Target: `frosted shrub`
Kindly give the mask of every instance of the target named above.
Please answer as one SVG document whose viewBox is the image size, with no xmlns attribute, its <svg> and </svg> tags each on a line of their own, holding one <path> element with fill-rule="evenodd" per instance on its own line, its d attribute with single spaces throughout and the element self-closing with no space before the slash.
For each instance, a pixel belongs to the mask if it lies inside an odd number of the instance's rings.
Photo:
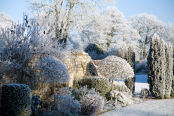
<svg viewBox="0 0 174 116">
<path fill-rule="evenodd" d="M 97 93 L 94 88 L 88 89 L 87 86 L 88 85 L 81 87 L 78 89 L 76 89 L 72 90 L 72 95 L 74 98 L 75 99 L 80 101 L 82 97 L 88 94 L 99 95 L 100 95 L 98 91 Z"/>
<path fill-rule="evenodd" d="M 108 55 L 106 53 L 99 45 L 95 44 L 91 44 L 93 43 L 89 44 L 88 45 L 85 49 L 85 53 L 86 51 L 93 60 L 102 59 Z"/>
<path fill-rule="evenodd" d="M 30 90 L 29 86 L 22 84 L 6 84 L 2 86 L 2 98 L 1 100 L 2 106 L 1 110 L 2 116 L 30 116 L 31 112 L 31 99 Z"/>
<path fill-rule="evenodd" d="M 51 83 L 55 83 L 60 84 L 67 83 L 68 85 L 68 81 L 70 77 L 68 71 L 66 67 L 60 60 L 53 56 L 48 55 L 48 56 L 45 57 L 40 60 L 39 67 L 41 72 L 42 78 L 43 78 L 45 82 Z"/>
<path fill-rule="evenodd" d="M 81 105 L 79 101 L 73 99 L 73 97 L 69 94 L 65 95 L 57 95 L 56 97 L 57 109 L 60 111 L 68 114 L 69 113 L 79 113 L 81 110 Z"/>
<path fill-rule="evenodd" d="M 40 96 L 38 95 L 34 95 L 33 97 L 32 95 L 31 106 L 32 112 L 32 116 L 37 116 L 38 114 L 38 107 L 39 105 L 42 109 L 43 107 L 43 102 L 44 101 L 40 100 Z"/>
<path fill-rule="evenodd" d="M 60 59 L 63 59 L 63 55 L 59 45 L 57 45 L 57 42 L 53 42 L 52 40 L 52 36 L 47 35 L 42 33 L 42 26 L 38 28 L 37 22 L 33 21 L 32 20 L 31 24 L 24 24 L 20 25 L 20 24 L 12 26 L 12 28 L 8 29 L 4 29 L 3 28 L 2 33 L 0 36 L 0 49 L 1 53 L 0 58 L 2 62 L 7 61 L 11 62 L 9 63 L 11 64 L 7 67 L 3 68 L 3 71 L 5 68 L 5 74 L 2 75 L 7 75 L 11 77 L 17 76 L 18 83 L 26 83 L 32 78 L 37 76 L 33 68 L 29 66 L 30 61 L 36 57 L 37 55 L 38 59 L 42 57 L 44 55 L 42 54 L 47 55 L 49 54 L 55 56 Z M 32 80 L 36 81 L 37 80 L 33 79 Z"/>
<path fill-rule="evenodd" d="M 86 86 L 89 88 L 95 88 L 96 91 L 100 93 L 101 96 L 105 96 L 106 93 L 110 90 L 110 86 L 108 81 L 107 78 L 103 77 L 93 76 L 92 77 L 86 78 L 79 81 L 79 85 L 82 86 L 88 85 Z"/>
<path fill-rule="evenodd" d="M 100 114 L 103 108 L 104 104 L 104 100 L 101 96 L 89 94 L 86 95 L 82 98 L 80 102 L 81 102 L 82 106 L 81 105 L 81 110 L 83 115 L 87 115 L 96 114 L 96 115 Z"/>
<path fill-rule="evenodd" d="M 132 91 L 130 91 L 130 90 L 124 83 L 114 82 L 114 85 L 113 90 L 121 92 L 126 92 L 130 95 L 132 95 Z M 109 100 L 111 99 L 110 91 L 106 93 L 106 99 Z"/>
<path fill-rule="evenodd" d="M 127 61 L 119 57 L 115 56 L 109 56 L 107 57 L 101 61 L 101 63 L 99 65 L 98 70 L 100 74 L 106 77 L 110 78 L 112 76 L 117 76 L 118 79 L 122 79 L 132 77 L 134 76 L 134 72 L 130 65 L 127 62 Z"/>
<path fill-rule="evenodd" d="M 114 77 L 116 77 L 118 79 L 133 78 L 134 76 L 134 72 L 131 66 L 129 66 L 131 65 L 127 63 L 127 61 L 119 57 L 115 56 L 109 56 L 107 57 L 101 61 L 98 67 L 98 72 L 105 77 L 107 77 L 109 81 L 110 77 L 112 77 L 112 89 L 113 91 L 113 87 Z"/>
</svg>

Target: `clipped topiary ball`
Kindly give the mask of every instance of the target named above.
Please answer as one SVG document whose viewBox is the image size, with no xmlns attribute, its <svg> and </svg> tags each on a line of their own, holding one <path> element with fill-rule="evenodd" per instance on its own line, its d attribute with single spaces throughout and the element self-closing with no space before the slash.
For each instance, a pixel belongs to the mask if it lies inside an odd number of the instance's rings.
<svg viewBox="0 0 174 116">
<path fill-rule="evenodd" d="M 2 105 L 1 109 L 2 113 L 2 116 L 30 116 L 31 112 L 31 100 L 30 89 L 28 85 L 22 84 L 6 84 L 2 86 Z"/>
<path fill-rule="evenodd" d="M 79 85 L 82 86 L 88 85 L 86 86 L 91 89 L 91 88 L 95 88 L 96 91 L 100 93 L 101 96 L 105 96 L 106 93 L 110 90 L 110 86 L 108 81 L 107 78 L 103 77 L 93 76 L 95 77 L 86 78 L 79 81 Z"/>
<path fill-rule="evenodd" d="M 103 108 L 104 104 L 104 100 L 101 96 L 97 95 L 88 94 L 84 96 L 81 100 L 81 111 L 83 115 L 87 115 L 96 114 L 96 115 L 100 114 Z"/>
<path fill-rule="evenodd" d="M 48 56 L 45 57 L 40 60 L 39 68 L 40 68 L 41 75 L 45 82 L 50 83 L 57 83 L 62 84 L 67 83 L 67 85 L 70 78 L 69 72 L 68 71 L 66 67 L 60 60 L 53 56 L 48 55 Z"/>
</svg>

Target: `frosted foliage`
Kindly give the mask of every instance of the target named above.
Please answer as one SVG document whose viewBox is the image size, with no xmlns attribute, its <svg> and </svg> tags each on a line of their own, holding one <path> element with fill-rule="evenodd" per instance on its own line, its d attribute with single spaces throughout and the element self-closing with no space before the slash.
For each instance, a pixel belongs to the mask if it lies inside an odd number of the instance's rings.
<svg viewBox="0 0 174 116">
<path fill-rule="evenodd" d="M 97 93 L 94 88 L 88 89 L 87 86 L 88 85 L 81 87 L 78 89 L 74 89 L 72 92 L 72 97 L 73 95 L 74 99 L 79 100 L 83 97 L 88 94 L 91 94 L 100 95 L 98 91 Z"/>
<path fill-rule="evenodd" d="M 166 88 L 165 86 L 165 98 L 170 98 L 171 91 L 172 87 L 171 89 L 173 74 L 173 47 L 170 45 L 166 44 L 165 48 L 166 62 L 166 71 L 165 84 Z"/>
<path fill-rule="evenodd" d="M 48 55 L 48 56 L 41 59 L 39 65 L 40 71 L 41 69 L 41 74 L 43 77 L 44 81 L 48 82 L 49 83 L 67 83 L 70 77 L 69 73 L 66 67 L 60 60 L 53 56 Z"/>
<path fill-rule="evenodd" d="M 123 15 L 117 8 L 113 7 L 108 7 L 104 12 L 99 14 L 98 16 L 93 19 L 88 23 L 84 25 L 84 29 L 82 31 L 81 35 L 84 40 L 85 37 L 85 41 L 87 41 L 90 43 L 94 43 L 98 45 L 101 45 L 104 50 L 108 50 L 109 52 L 110 48 L 111 48 L 116 46 L 119 50 L 120 48 L 121 50 L 122 46 L 119 46 L 120 41 L 124 42 L 129 46 L 131 46 L 136 47 L 134 41 L 135 41 L 140 38 L 138 34 L 124 18 Z M 128 46 L 123 46 L 126 47 Z M 126 49 L 128 48 L 123 48 Z M 127 44 L 128 43 L 130 44 Z"/>
<path fill-rule="evenodd" d="M 67 113 L 76 112 L 80 112 L 81 110 L 81 105 L 79 101 L 75 100 L 74 101 L 70 94 L 66 95 L 62 96 L 64 95 L 57 95 L 56 97 L 57 109 L 60 111 Z"/>
<path fill-rule="evenodd" d="M 134 72 L 132 68 L 127 62 L 127 61 L 119 57 L 115 56 L 109 56 L 107 57 L 101 61 L 101 62 L 98 67 L 98 70 L 100 74 L 108 78 L 115 76 L 119 79 L 132 78 L 134 76 Z"/>
<path fill-rule="evenodd" d="M 28 67 L 28 63 L 37 55 L 39 57 L 43 55 L 46 55 L 51 54 L 49 55 L 55 56 L 60 59 L 63 59 L 64 55 L 63 56 L 63 51 L 60 46 L 60 45 L 57 44 L 57 42 L 53 42 L 51 38 L 53 37 L 51 36 L 42 34 L 41 32 L 40 34 L 40 30 L 42 30 L 42 27 L 38 27 L 37 22 L 33 20 L 33 21 L 26 25 L 24 24 L 13 25 L 12 28 L 4 29 L 2 29 L 2 33 L 0 36 L 0 50 L 1 54 L 0 57 L 2 61 L 6 61 L 6 60 L 10 62 L 10 64 L 8 67 L 4 68 L 6 71 L 7 72 L 9 71 L 12 75 L 17 73 L 15 72 L 25 72 L 23 73 L 30 75 L 35 76 L 37 75 L 32 74 L 32 69 Z"/>
<path fill-rule="evenodd" d="M 81 107 L 82 114 L 87 115 L 96 114 L 100 114 L 101 110 L 102 111 L 104 104 L 104 100 L 101 96 L 89 94 L 86 95 L 82 98 L 80 102 L 81 102 L 82 106 Z"/>
<path fill-rule="evenodd" d="M 165 48 L 165 44 L 163 40 L 160 40 L 159 36 L 156 34 L 155 34 L 152 39 L 151 41 L 150 50 L 148 58 L 148 80 L 150 87 L 150 91 L 154 97 L 160 98 L 164 98 L 165 90 L 165 81 L 166 65 Z"/>
<path fill-rule="evenodd" d="M 0 12 L 0 28 L 6 28 L 12 26 L 12 23 L 15 23 L 14 19 L 9 16 L 4 12 Z M 0 32 L 1 34 L 1 30 Z"/>
<path fill-rule="evenodd" d="M 2 87 L 2 100 L 1 98 L 3 106 L 1 110 L 2 112 L 2 116 L 30 116 L 31 112 L 31 98 L 30 89 L 28 85 L 22 84 L 4 84 Z"/>
<path fill-rule="evenodd" d="M 99 6 L 103 8 L 107 2 L 111 2 L 111 0 L 100 0 L 100 2 L 97 0 L 53 0 L 34 0 L 36 1 L 31 0 L 27 0 L 30 4 L 30 9 L 33 11 L 39 11 L 36 13 L 40 15 L 35 18 L 38 18 L 40 20 L 39 23 L 40 25 L 45 24 L 45 26 L 44 30 L 46 34 L 54 34 L 54 37 L 59 40 L 65 40 L 64 43 L 69 37 L 73 37 L 75 35 L 77 35 L 77 33 L 81 28 L 82 23 L 85 21 L 86 21 L 92 17 L 96 13 Z M 105 4 L 102 3 L 105 2 Z"/>
<path fill-rule="evenodd" d="M 150 43 L 151 38 L 152 38 L 155 33 L 159 35 L 160 37 L 164 36 L 166 29 L 166 28 L 165 24 L 156 17 L 156 16 L 144 13 L 145 14 L 141 14 L 131 17 L 131 23 L 133 27 L 139 34 L 141 38 L 140 38 L 138 42 L 139 42 L 138 48 L 139 47 L 141 51 L 140 52 L 140 58 L 143 59 L 141 58 L 145 59 L 147 55 Z"/>
</svg>

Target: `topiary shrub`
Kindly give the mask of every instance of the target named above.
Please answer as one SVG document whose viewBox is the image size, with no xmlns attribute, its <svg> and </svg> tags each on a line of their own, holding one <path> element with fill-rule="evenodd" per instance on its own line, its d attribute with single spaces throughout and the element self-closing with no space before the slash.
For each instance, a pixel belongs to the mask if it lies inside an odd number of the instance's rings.
<svg viewBox="0 0 174 116">
<path fill-rule="evenodd" d="M 89 55 L 93 60 L 102 59 L 106 57 L 107 55 L 106 51 L 105 51 L 98 45 L 90 43 L 89 45 L 88 43 L 88 45 L 85 49 L 84 51 L 89 54 Z"/>
<path fill-rule="evenodd" d="M 86 86 L 91 89 L 91 88 L 95 88 L 96 91 L 100 93 L 101 96 L 105 96 L 106 93 L 110 90 L 110 86 L 108 81 L 107 78 L 103 77 L 93 76 L 95 77 L 86 78 L 79 81 L 79 85 L 82 86 L 88 85 Z"/>
<path fill-rule="evenodd" d="M 79 101 L 78 100 L 74 100 L 72 96 L 69 94 L 65 95 L 58 95 L 56 96 L 57 110 L 60 112 L 62 112 L 66 114 L 77 113 L 77 114 L 81 112 L 81 105 Z"/>
<path fill-rule="evenodd" d="M 60 60 L 53 56 L 48 55 L 48 56 L 45 57 L 40 60 L 39 66 L 38 68 L 40 69 L 40 73 L 44 81 L 48 83 L 57 83 L 59 84 L 68 83 L 68 81 L 70 78 L 69 72 L 68 71 L 66 67 Z"/>
<path fill-rule="evenodd" d="M 31 112 L 31 100 L 30 89 L 28 85 L 22 84 L 6 84 L 2 86 L 2 97 L 1 102 L 2 100 L 3 107 L 1 107 L 2 115 L 3 116 L 30 116 Z"/>
<path fill-rule="evenodd" d="M 81 111 L 83 115 L 89 115 L 93 114 L 97 115 L 100 114 L 103 108 L 104 104 L 104 100 L 101 96 L 89 94 L 86 95 L 82 98 L 80 102 L 81 102 Z"/>
<path fill-rule="evenodd" d="M 72 91 L 72 95 L 74 98 L 75 99 L 79 101 L 80 101 L 82 97 L 88 94 L 100 95 L 98 91 L 97 93 L 94 88 L 88 89 L 87 86 L 88 85 L 81 87 L 78 89 L 73 89 Z"/>
<path fill-rule="evenodd" d="M 105 77 L 107 77 L 109 81 L 112 77 L 112 83 L 111 90 L 113 90 L 113 85 L 115 76 L 118 79 L 133 78 L 134 76 L 134 72 L 132 68 L 129 63 L 125 60 L 119 57 L 115 56 L 109 56 L 107 57 L 101 61 L 101 62 L 98 67 L 98 73 L 104 76 Z"/>
<path fill-rule="evenodd" d="M 98 76 L 98 73 L 96 68 L 94 64 L 92 63 L 94 62 L 89 62 L 86 67 L 86 75 L 89 76 Z"/>
</svg>

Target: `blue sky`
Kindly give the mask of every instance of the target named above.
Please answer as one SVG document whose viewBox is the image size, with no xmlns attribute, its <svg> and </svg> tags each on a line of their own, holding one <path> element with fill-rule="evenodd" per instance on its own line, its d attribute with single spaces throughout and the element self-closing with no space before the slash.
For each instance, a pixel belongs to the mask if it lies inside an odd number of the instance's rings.
<svg viewBox="0 0 174 116">
<path fill-rule="evenodd" d="M 152 14 L 156 16 L 161 20 L 166 23 L 169 21 L 172 22 L 174 22 L 174 0 L 116 0 L 116 5 L 115 5 L 124 15 L 127 20 L 129 20 L 129 17 L 133 15 L 136 15 L 141 13 L 145 13 Z M 25 12 L 31 16 L 31 14 L 30 10 L 26 9 L 29 7 L 25 0 L 0 0 L 0 11 L 3 11 L 13 18 L 14 18 L 15 22 L 16 21 L 22 22 L 23 18 L 23 12 Z"/>
</svg>

